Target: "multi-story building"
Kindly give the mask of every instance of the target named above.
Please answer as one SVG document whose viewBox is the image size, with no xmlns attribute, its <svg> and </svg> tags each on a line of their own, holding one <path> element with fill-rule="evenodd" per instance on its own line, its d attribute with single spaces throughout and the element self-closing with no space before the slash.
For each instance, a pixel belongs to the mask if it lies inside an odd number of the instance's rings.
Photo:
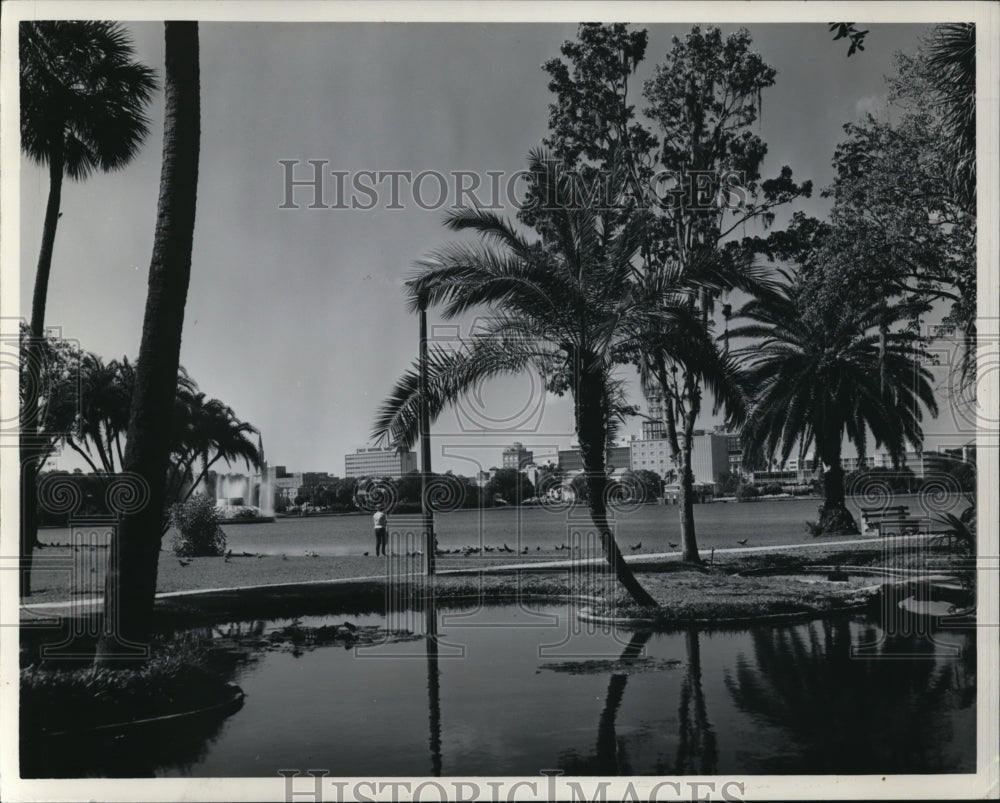
<svg viewBox="0 0 1000 803">
<path fill-rule="evenodd" d="M 358 448 L 355 453 L 345 455 L 345 475 L 351 477 L 360 477 L 365 476 L 399 478 L 406 474 L 417 470 L 417 461 L 416 454 L 411 451 L 401 452 L 392 447 L 388 448 L 369 447 L 367 448 Z"/>
<path fill-rule="evenodd" d="M 691 467 L 696 482 L 705 484 L 718 482 L 724 474 L 732 470 L 730 448 L 734 437 L 726 433 L 706 433 L 702 431 L 693 436 Z M 631 456 L 630 467 L 633 471 L 644 470 L 653 471 L 665 479 L 675 476 L 678 468 L 673 462 L 672 453 L 667 440 L 661 438 L 649 440 L 633 440 L 630 445 Z"/>
<path fill-rule="evenodd" d="M 533 452 L 528 450 L 520 442 L 516 442 L 503 451 L 502 464 L 502 468 L 520 470 L 533 462 L 534 457 Z"/>
<path fill-rule="evenodd" d="M 584 468 L 579 448 L 572 448 L 568 450 L 558 450 L 557 457 L 559 470 L 565 475 L 571 475 L 582 472 Z M 631 463 L 631 446 L 613 446 L 609 451 L 606 464 L 609 469 L 616 470 L 629 470 Z"/>
<path fill-rule="evenodd" d="M 641 423 L 643 441 L 661 439 L 667 436 L 666 426 L 664 420 L 664 408 L 662 395 L 652 387 L 646 386 L 644 393 L 647 402 L 648 412 L 648 419 Z"/>
</svg>

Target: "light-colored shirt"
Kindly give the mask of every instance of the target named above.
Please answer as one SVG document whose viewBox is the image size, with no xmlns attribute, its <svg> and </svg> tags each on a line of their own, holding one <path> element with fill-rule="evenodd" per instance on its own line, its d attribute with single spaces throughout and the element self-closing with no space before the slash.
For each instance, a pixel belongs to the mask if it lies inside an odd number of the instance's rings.
<svg viewBox="0 0 1000 803">
<path fill-rule="evenodd" d="M 373 517 L 374 525 L 375 528 L 385 528 L 387 519 L 385 512 L 381 511 L 376 511 Z"/>
</svg>

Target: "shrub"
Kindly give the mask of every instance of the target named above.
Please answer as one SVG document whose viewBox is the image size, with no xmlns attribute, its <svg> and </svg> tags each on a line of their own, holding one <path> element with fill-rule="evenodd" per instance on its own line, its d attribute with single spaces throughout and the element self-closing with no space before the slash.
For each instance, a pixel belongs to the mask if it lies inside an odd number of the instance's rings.
<svg viewBox="0 0 1000 803">
<path fill-rule="evenodd" d="M 743 483 L 737 488 L 735 496 L 738 501 L 745 501 L 757 499 L 761 495 L 759 490 L 755 485 Z"/>
<path fill-rule="evenodd" d="M 218 514 L 212 501 L 205 495 L 196 495 L 183 502 L 175 503 L 171 508 L 171 521 L 177 531 L 173 536 L 172 547 L 175 555 L 182 557 L 218 556 L 224 554 L 226 547 L 225 534 L 219 525 Z"/>
<path fill-rule="evenodd" d="M 154 653 L 149 660 L 134 668 L 79 668 L 51 667 L 33 664 L 20 670 L 21 718 L 30 734 L 69 729 L 81 729 L 106 724 L 176 713 L 222 702 L 231 692 L 225 676 L 227 672 L 202 648 L 180 644 Z"/>
</svg>

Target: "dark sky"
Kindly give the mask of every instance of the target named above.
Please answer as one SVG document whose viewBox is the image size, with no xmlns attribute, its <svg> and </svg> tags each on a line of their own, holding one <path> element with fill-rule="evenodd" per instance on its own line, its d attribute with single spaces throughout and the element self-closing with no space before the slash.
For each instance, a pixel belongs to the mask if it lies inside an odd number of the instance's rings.
<svg viewBox="0 0 1000 803">
<path fill-rule="evenodd" d="M 440 210 L 421 210 L 404 191 L 402 210 L 279 209 L 284 194 L 282 159 L 300 160 L 297 176 L 307 175 L 306 159 L 328 160 L 328 169 L 469 171 L 514 173 L 547 131 L 547 77 L 540 68 L 575 31 L 575 24 L 202 23 L 201 30 L 203 133 L 194 259 L 181 359 L 206 393 L 222 399 L 262 431 L 269 460 L 297 469 L 344 473 L 343 454 L 365 444 L 375 407 L 416 352 L 417 320 L 406 312 L 399 284 L 417 259 L 447 240 Z M 163 114 L 161 92 L 151 105 L 152 132 L 136 161 L 122 172 L 65 185 L 50 288 L 47 323 L 108 359 L 137 353 L 157 198 Z M 867 112 L 885 114 L 886 84 L 895 51 L 914 53 L 923 25 L 871 24 L 865 51 L 848 58 L 845 41 L 833 42 L 824 23 L 749 24 L 755 47 L 777 71 L 776 85 L 764 93 L 759 129 L 770 149 L 762 173 L 770 177 L 786 164 L 820 189 L 832 180 L 830 159 L 844 124 Z M 572 431 L 568 400 L 541 396 L 531 377 L 488 385 L 483 391 L 484 414 L 472 400 L 464 421 L 447 412 L 437 426 L 436 467 L 468 474 L 499 463 L 502 446 L 519 439 L 541 451 L 570 444 Z M 27 315 L 47 190 L 47 173 L 22 159 L 21 304 Z M 649 46 L 633 98 L 641 110 L 640 82 L 689 25 L 649 24 Z M 162 24 L 131 23 L 139 58 L 163 72 Z M 828 207 L 817 193 L 792 208 L 822 215 Z M 432 201 L 438 192 L 432 180 L 421 186 Z M 622 434 L 639 433 L 637 419 Z"/>
</svg>

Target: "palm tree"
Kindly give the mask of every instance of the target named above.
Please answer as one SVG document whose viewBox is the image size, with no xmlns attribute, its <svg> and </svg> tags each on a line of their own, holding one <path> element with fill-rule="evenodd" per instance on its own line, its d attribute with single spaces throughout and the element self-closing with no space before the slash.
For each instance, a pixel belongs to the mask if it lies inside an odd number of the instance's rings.
<svg viewBox="0 0 1000 803">
<path fill-rule="evenodd" d="M 373 434 L 379 440 L 407 447 L 416 435 L 422 403 L 433 416 L 485 379 L 533 369 L 545 376 L 549 391 L 570 393 L 574 403 L 574 421 L 586 477 L 591 518 L 601 536 L 605 557 L 623 586 L 640 605 L 655 606 L 655 601 L 640 585 L 623 559 L 611 531 L 607 514 L 607 453 L 622 416 L 629 410 L 615 368 L 641 349 L 643 333 L 653 327 L 677 333 L 680 339 L 694 341 L 705 331 L 688 305 L 668 303 L 676 290 L 664 279 L 658 305 L 636 285 L 639 274 L 632 262 L 642 241 L 639 220 L 633 217 L 611 230 L 592 206 L 585 204 L 553 211 L 551 238 L 530 244 L 509 222 L 489 212 L 467 209 L 450 214 L 445 223 L 453 232 L 475 232 L 485 243 L 457 242 L 440 249 L 418 265 L 422 270 L 408 283 L 412 306 L 444 304 L 444 317 L 452 318 L 482 305 L 493 311 L 493 318 L 457 352 L 431 351 L 427 395 L 421 396 L 417 369 L 404 374 L 379 410 Z M 566 185 L 544 186 L 548 182 L 567 182 L 544 153 L 536 151 L 529 156 L 530 172 L 546 198 L 568 198 Z M 701 336 L 705 349 L 714 345 Z"/>
<path fill-rule="evenodd" d="M 81 181 L 96 170 L 109 171 L 122 169 L 136 154 L 149 129 L 144 109 L 156 87 L 153 70 L 133 60 L 132 41 L 122 25 L 110 22 L 45 21 L 21 23 L 19 31 L 21 132 L 21 149 L 32 161 L 49 167 L 49 189 L 32 301 L 28 363 L 37 364 L 43 336 L 47 293 L 64 176 Z M 22 411 L 20 452 L 22 467 L 22 552 L 29 576 L 31 554 L 37 540 L 37 522 L 34 512 L 36 474 L 40 466 L 37 444 L 36 417 Z M 22 576 L 22 593 L 30 595 L 30 581 Z"/>
<path fill-rule="evenodd" d="M 780 451 L 781 462 L 786 461 L 797 443 L 802 459 L 813 444 L 825 467 L 820 527 L 824 533 L 857 533 L 857 524 L 846 508 L 841 451 L 845 436 L 864 458 L 870 431 L 878 448 L 884 446 L 896 463 L 904 456 L 908 442 L 918 448 L 923 440 L 921 403 L 934 417 L 939 412 L 931 388 L 931 373 L 922 363 L 917 335 L 907 331 L 888 332 L 904 315 L 878 298 L 864 308 L 840 298 L 820 307 L 804 292 L 799 280 L 782 271 L 784 283 L 744 305 L 737 316 L 751 321 L 731 332 L 730 337 L 752 338 L 754 342 L 739 349 L 735 356 L 745 361 L 744 379 L 754 398 L 743 432 L 745 452 L 771 460 Z"/>
<path fill-rule="evenodd" d="M 148 488 L 148 501 L 141 509 L 124 516 L 114 535 L 105 590 L 104 623 L 95 662 L 112 666 L 123 645 L 147 645 L 155 593 L 167 474 L 171 449 L 171 418 L 174 407 L 185 306 L 190 276 L 197 192 L 200 135 L 200 74 L 198 24 L 194 22 L 165 22 L 166 104 L 162 168 L 154 244 L 149 274 L 148 292 L 125 450 L 125 470 L 138 476 Z"/>
<path fill-rule="evenodd" d="M 954 156 L 954 170 L 955 192 L 966 211 L 975 215 L 976 195 L 976 28 L 974 23 L 950 23 L 935 26 L 925 43 L 929 79 L 937 94 L 947 137 L 946 141 Z"/>
<path fill-rule="evenodd" d="M 154 70 L 133 60 L 134 52 L 131 37 L 119 23 L 100 21 L 46 21 L 22 23 L 19 33 L 21 124 L 21 149 L 36 163 L 49 166 L 50 185 L 32 305 L 31 333 L 38 338 L 42 334 L 50 269 L 64 176 L 82 181 L 96 170 L 108 172 L 122 169 L 134 158 L 148 132 L 148 120 L 144 111 L 156 86 Z"/>
<path fill-rule="evenodd" d="M 170 468 L 168 473 L 166 499 L 168 504 L 175 499 L 183 500 L 189 497 L 216 463 L 223 460 L 227 465 L 242 460 L 247 467 L 260 465 L 260 454 L 251 436 L 258 434 L 257 428 L 237 417 L 232 409 L 217 399 L 207 399 L 202 392 L 183 392 L 179 387 L 173 422 L 174 430 Z M 198 473 L 194 473 L 195 462 L 201 461 Z M 169 525 L 165 517 L 164 532 Z"/>
</svg>

